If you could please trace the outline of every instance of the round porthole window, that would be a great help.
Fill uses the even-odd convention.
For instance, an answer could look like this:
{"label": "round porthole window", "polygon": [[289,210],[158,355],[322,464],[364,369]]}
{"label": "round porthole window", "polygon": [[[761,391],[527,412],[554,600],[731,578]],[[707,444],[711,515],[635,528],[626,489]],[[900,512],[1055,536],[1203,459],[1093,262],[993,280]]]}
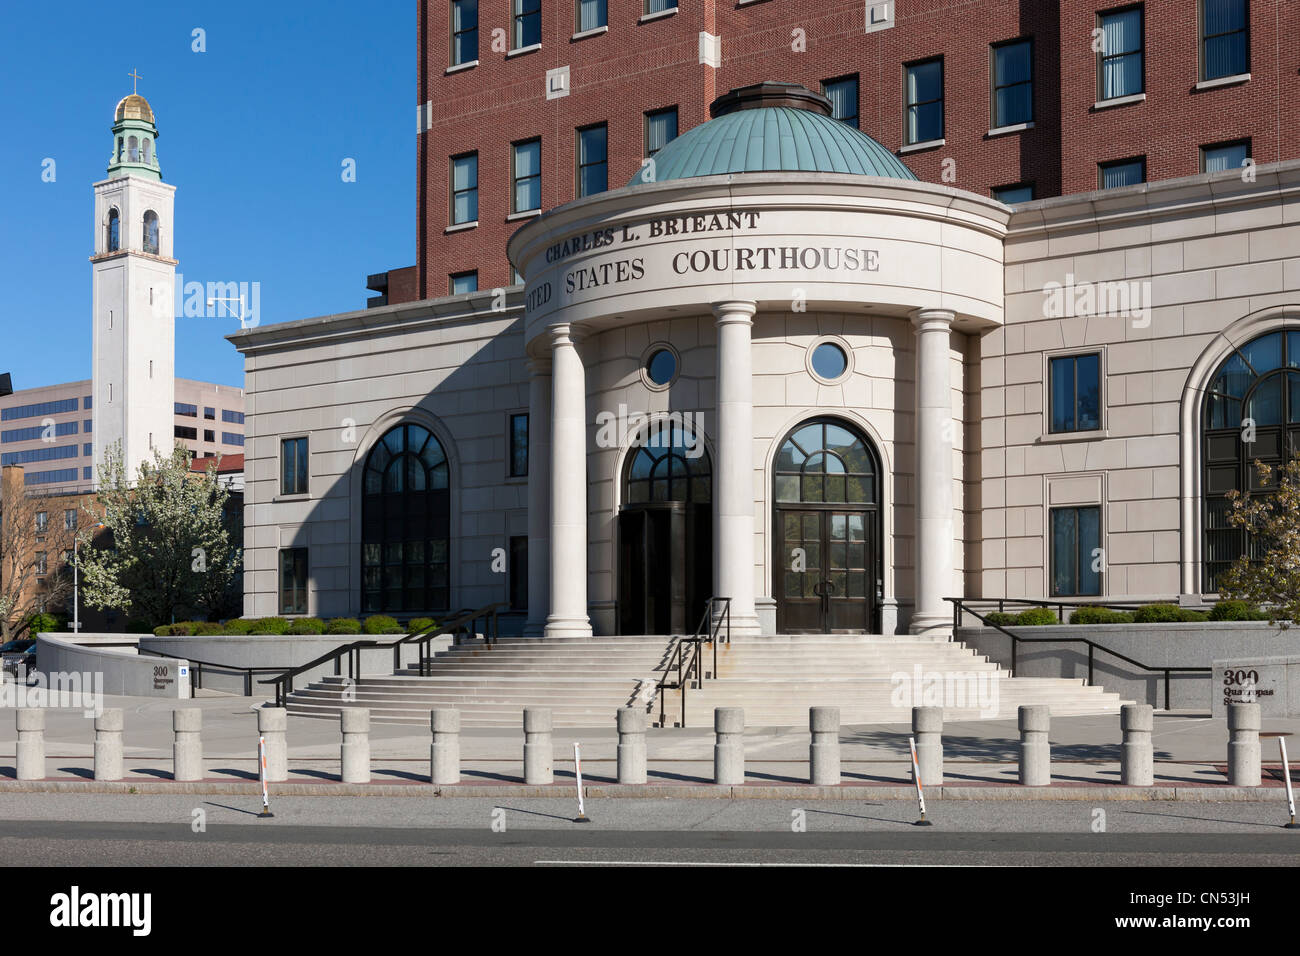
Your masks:
{"label": "round porthole window", "polygon": [[658,348],[651,352],[644,366],[647,379],[655,386],[666,386],[675,378],[677,371],[677,356],[668,348]]}
{"label": "round porthole window", "polygon": [[830,342],[822,342],[813,349],[811,357],[811,366],[814,373],[823,380],[832,381],[840,378],[848,368],[848,359],[843,349],[837,344]]}

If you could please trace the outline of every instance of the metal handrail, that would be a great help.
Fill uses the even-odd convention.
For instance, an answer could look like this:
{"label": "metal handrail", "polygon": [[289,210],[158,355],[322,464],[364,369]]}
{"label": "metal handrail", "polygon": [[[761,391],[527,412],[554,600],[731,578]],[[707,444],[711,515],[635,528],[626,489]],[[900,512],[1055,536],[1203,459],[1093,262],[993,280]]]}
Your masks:
{"label": "metal handrail", "polygon": [[225,671],[244,674],[244,696],[252,696],[252,679],[254,674],[263,673],[280,673],[284,668],[277,666],[245,667],[200,660],[184,655],[177,655],[153,649],[137,647],[138,652],[169,659],[186,661],[191,667],[191,690],[202,689],[203,667],[218,671]]}
{"label": "metal handrail", "polygon": [[[1067,623],[1065,616],[1066,609],[1077,610],[1088,607],[1094,607],[1122,611],[1133,611],[1145,606],[1143,602],[1131,603],[1105,603],[1089,600],[1068,601],[1060,600],[1005,598],[988,598],[966,599],[944,598],[948,601],[962,601],[970,613],[975,613],[968,605],[975,603],[998,604],[998,613],[1005,613],[1005,605],[1054,608],[1061,623]],[[955,626],[961,626],[958,622],[959,611],[954,608]]]}
{"label": "metal handrail", "polygon": [[419,631],[412,633],[393,643],[394,661],[394,670],[400,669],[402,648],[406,643],[417,642],[420,647],[418,666],[420,676],[428,676],[428,665],[430,645],[435,638],[464,629],[471,634],[477,633],[474,625],[481,617],[484,621],[484,644],[490,650],[499,637],[499,609],[509,606],[506,602],[497,602],[477,609],[463,610],[451,619],[439,624],[435,623]]}
{"label": "metal handrail", "polygon": [[[1170,676],[1172,672],[1189,673],[1212,673],[1212,667],[1173,666],[1153,667],[1145,664],[1084,637],[1068,635],[1045,637],[1026,637],[1015,634],[999,624],[990,621],[983,615],[968,606],[966,598],[944,598],[954,604],[954,631],[961,627],[961,615],[968,613],[974,616],[986,626],[994,628],[1011,640],[1011,676],[1015,676],[1018,663],[1018,644],[1022,642],[1029,643],[1080,643],[1088,646],[1088,671],[1087,686],[1094,686],[1094,652],[1100,650],[1144,671],[1163,674],[1165,710],[1170,710]],[[1003,602],[1039,605],[1056,603],[1014,599],[997,599],[1001,608]],[[1120,605],[1107,605],[1092,603],[1077,607],[1105,607],[1109,609],[1131,609]],[[996,599],[974,599],[978,601],[991,601]]]}
{"label": "metal handrail", "polygon": [[[706,600],[703,614],[693,635],[678,638],[656,689],[660,704],[659,726],[666,726],[666,712],[665,691],[671,689],[679,690],[681,713],[681,726],[685,727],[686,713],[686,699],[692,673],[697,687],[707,678],[717,679],[717,644],[723,640],[722,629],[725,621],[725,642],[729,645],[731,641],[730,597],[711,597]],[[711,672],[701,675],[701,644],[706,642],[712,646],[713,667]],[[669,676],[675,666],[676,672],[676,683],[669,683]],[[715,615],[714,611],[715,605],[722,605],[722,611]],[[687,648],[691,650],[687,660]]]}

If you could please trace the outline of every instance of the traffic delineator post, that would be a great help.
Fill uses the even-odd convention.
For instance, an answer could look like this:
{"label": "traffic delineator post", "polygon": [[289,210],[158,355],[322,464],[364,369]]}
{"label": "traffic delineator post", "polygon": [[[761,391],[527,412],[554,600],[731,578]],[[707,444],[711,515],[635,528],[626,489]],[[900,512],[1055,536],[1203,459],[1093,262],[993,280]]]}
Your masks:
{"label": "traffic delineator post", "polygon": [[1283,824],[1284,828],[1293,829],[1300,829],[1300,825],[1296,821],[1295,804],[1293,791],[1290,776],[1288,757],[1284,738],[1279,735],[1278,740],[1281,754],[1283,778],[1284,780],[1289,812],[1289,823]]}
{"label": "traffic delineator post", "polygon": [[580,750],[579,743],[575,740],[574,745],[575,768],[578,808],[578,815],[572,822],[585,824],[591,822],[585,813],[581,772]]}
{"label": "traffic delineator post", "polygon": [[932,826],[931,822],[927,820],[921,779],[914,738],[909,737],[909,744],[911,755],[912,769],[918,800],[920,815],[920,819],[914,822],[914,826]]}
{"label": "traffic delineator post", "polygon": [[264,736],[259,736],[259,758],[260,778],[262,787],[263,805],[262,813],[257,814],[258,818],[270,818],[274,816],[269,807],[269,793],[267,779],[266,743]]}

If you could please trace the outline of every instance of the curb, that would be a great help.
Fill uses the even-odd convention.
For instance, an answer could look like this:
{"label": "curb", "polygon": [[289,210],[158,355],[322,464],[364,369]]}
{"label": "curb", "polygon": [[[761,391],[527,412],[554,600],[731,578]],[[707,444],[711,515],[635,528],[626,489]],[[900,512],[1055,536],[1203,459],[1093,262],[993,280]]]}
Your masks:
{"label": "curb", "polygon": [[[1138,787],[1074,785],[1041,787],[948,785],[925,791],[928,800],[997,801],[1091,801],[1274,802],[1284,793],[1281,786],[1250,788],[1211,785]],[[914,787],[849,784],[837,786],[788,785],[634,785],[600,784],[583,787],[585,799],[726,799],[810,801],[892,801],[916,799]],[[504,784],[496,785],[462,784],[437,786],[420,782],[368,784],[316,783],[271,783],[271,797],[310,796],[449,798],[573,798],[575,789],[568,783],[545,785]],[[164,781],[4,780],[0,782],[0,793],[62,793],[154,795],[262,795],[259,783],[215,781],[177,782]]]}

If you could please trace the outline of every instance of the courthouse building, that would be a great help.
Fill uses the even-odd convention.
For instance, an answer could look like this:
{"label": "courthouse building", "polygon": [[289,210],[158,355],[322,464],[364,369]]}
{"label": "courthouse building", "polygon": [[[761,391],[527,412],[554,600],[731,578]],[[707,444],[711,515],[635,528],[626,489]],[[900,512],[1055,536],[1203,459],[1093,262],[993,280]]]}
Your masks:
{"label": "courthouse building", "polygon": [[951,597],[1194,601],[1214,596],[1216,576],[1246,545],[1225,523],[1225,492],[1246,487],[1253,459],[1279,462],[1300,447],[1300,162],[1287,160],[1016,203],[917,178],[897,152],[834,116],[831,98],[791,84],[761,82],[716,98],[709,119],[663,145],[626,186],[595,192],[521,220],[505,251],[524,283],[246,329],[229,337],[246,357],[246,615],[391,613],[401,617],[509,601],[532,634],[690,632],[710,596],[728,597],[737,633],[932,633],[951,630]]}

